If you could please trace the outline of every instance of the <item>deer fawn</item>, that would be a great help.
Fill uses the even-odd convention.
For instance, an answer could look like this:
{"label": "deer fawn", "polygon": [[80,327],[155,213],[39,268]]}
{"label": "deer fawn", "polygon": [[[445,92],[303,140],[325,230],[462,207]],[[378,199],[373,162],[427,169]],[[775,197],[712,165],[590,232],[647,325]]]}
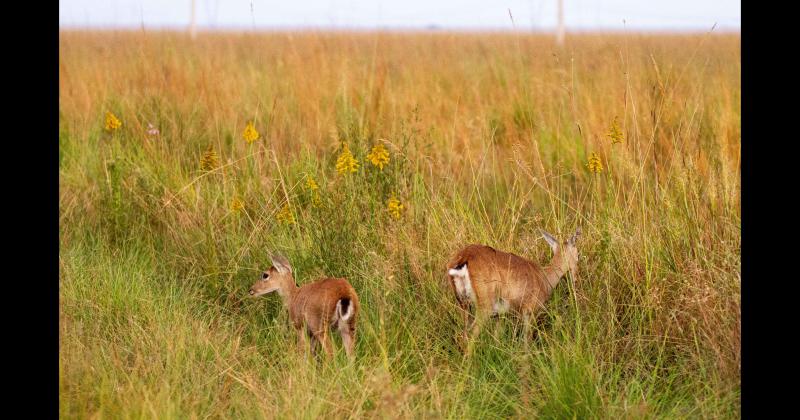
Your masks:
{"label": "deer fawn", "polygon": [[359,309],[358,295],[345,278],[322,278],[312,283],[298,287],[295,282],[289,262],[283,256],[272,256],[272,265],[250,289],[249,294],[254,297],[277,291],[289,311],[290,320],[298,334],[298,346],[301,351],[305,348],[306,337],[309,336],[312,353],[316,356],[317,344],[321,343],[324,350],[329,357],[333,355],[329,334],[329,328],[336,327],[341,335],[347,356],[352,358],[355,343],[356,319]]}
{"label": "deer fawn", "polygon": [[511,311],[522,316],[527,331],[532,317],[542,308],[561,278],[569,272],[576,276],[578,256],[576,242],[581,233],[580,227],[568,241],[561,244],[551,235],[541,230],[544,238],[552,248],[554,255],[549,265],[541,267],[535,263],[514,254],[503,252],[484,245],[469,245],[458,252],[447,264],[447,272],[458,303],[464,315],[465,326],[469,324],[469,305],[475,306],[475,318],[472,323],[473,334],[477,334],[480,323],[488,317]]}

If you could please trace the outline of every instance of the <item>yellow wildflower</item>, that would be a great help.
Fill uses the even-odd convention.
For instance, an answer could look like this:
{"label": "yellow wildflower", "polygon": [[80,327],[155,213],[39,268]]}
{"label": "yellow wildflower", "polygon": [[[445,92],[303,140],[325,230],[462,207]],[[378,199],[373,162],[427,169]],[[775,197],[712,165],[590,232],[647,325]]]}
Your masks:
{"label": "yellow wildflower", "polygon": [[294,216],[288,203],[282,207],[282,208],[276,216],[277,220],[288,225],[295,224],[296,222]]}
{"label": "yellow wildflower", "polygon": [[373,147],[371,151],[367,156],[367,157],[373,165],[379,167],[380,171],[389,161],[389,154],[387,150],[382,143],[379,143]]}
{"label": "yellow wildflower", "polygon": [[208,148],[203,154],[200,161],[200,166],[203,171],[209,171],[213,170],[218,167],[219,164],[218,157],[211,144],[209,144]]}
{"label": "yellow wildflower", "polygon": [[236,212],[237,212],[241,211],[244,207],[244,203],[238,197],[234,197],[230,205],[230,207],[231,211]]}
{"label": "yellow wildflower", "polygon": [[348,147],[345,142],[341,153],[337,159],[336,166],[335,165],[336,171],[340,174],[344,174],[348,172],[353,173],[357,172],[359,165],[358,161],[354,158]]}
{"label": "yellow wildflower", "polygon": [[586,165],[590,172],[595,173],[599,173],[603,171],[603,167],[602,163],[600,159],[596,153],[591,153],[588,161],[587,165]]}
{"label": "yellow wildflower", "polygon": [[624,141],[624,138],[619,126],[616,115],[615,116],[609,131],[607,135],[611,140],[612,144],[620,143]]}
{"label": "yellow wildflower", "polygon": [[122,123],[113,113],[107,111],[105,118],[105,130],[111,132],[116,130],[121,127]]}
{"label": "yellow wildflower", "polygon": [[306,187],[311,193],[312,204],[315,208],[321,204],[321,200],[319,192],[319,187],[315,180],[311,176],[307,176],[306,183]]}
{"label": "yellow wildflower", "polygon": [[243,133],[243,138],[247,143],[251,143],[258,139],[260,135],[256,129],[252,121],[248,122]]}
{"label": "yellow wildflower", "polygon": [[387,202],[387,210],[390,214],[390,215],[396,219],[399,219],[401,215],[401,211],[402,211],[404,207],[402,203],[393,195]]}
{"label": "yellow wildflower", "polygon": [[306,186],[310,191],[314,192],[318,190],[319,188],[318,184],[316,182],[311,176],[307,176],[306,182]]}

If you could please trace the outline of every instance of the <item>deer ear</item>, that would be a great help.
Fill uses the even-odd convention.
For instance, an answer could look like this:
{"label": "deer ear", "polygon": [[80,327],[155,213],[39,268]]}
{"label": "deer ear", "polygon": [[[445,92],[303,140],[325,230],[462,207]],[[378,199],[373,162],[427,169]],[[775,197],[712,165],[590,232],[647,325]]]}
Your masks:
{"label": "deer ear", "polygon": [[540,229],[540,231],[544,239],[547,241],[551,248],[554,253],[557,251],[558,247],[558,241],[551,235],[545,231]]}
{"label": "deer ear", "polygon": [[574,246],[578,238],[581,234],[581,229],[579,226],[576,231],[572,237],[568,240],[568,244]]}
{"label": "deer ear", "polygon": [[273,265],[279,272],[283,274],[292,272],[292,268],[289,262],[286,258],[278,254],[274,254],[271,258]]}

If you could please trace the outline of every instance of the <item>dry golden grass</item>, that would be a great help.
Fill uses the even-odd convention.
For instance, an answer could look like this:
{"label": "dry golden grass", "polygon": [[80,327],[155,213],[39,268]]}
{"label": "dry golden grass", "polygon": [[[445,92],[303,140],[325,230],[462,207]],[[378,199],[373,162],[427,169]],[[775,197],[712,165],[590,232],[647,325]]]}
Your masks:
{"label": "dry golden grass", "polygon": [[[551,37],[517,34],[337,33],[201,34],[195,42],[175,33],[60,33],[60,194],[62,258],[60,383],[62,416],[147,417],[562,417],[737,417],[740,373],[740,35],[575,35],[564,50],[555,50]],[[582,225],[580,277],[560,284],[535,337],[520,337],[511,318],[481,335],[474,355],[465,358],[454,336],[460,328],[453,300],[441,279],[448,254],[465,243],[481,242],[544,262],[549,250],[536,234],[539,227],[564,235]],[[295,356],[292,334],[277,299],[246,300],[246,291],[273,250],[285,251],[298,270],[301,284],[318,274],[348,277],[362,296],[363,312],[355,367],[340,358],[331,366],[316,366]],[[361,165],[356,173],[339,175],[334,168],[343,142]],[[366,154],[383,138],[391,161],[382,171],[370,163]],[[209,149],[217,155],[216,169],[201,171],[201,161]],[[261,137],[250,145],[242,135],[251,120]],[[107,111],[123,122],[117,130],[103,130]],[[386,208],[392,196],[404,206],[398,220]],[[586,166],[592,153],[600,159],[603,171],[594,173]],[[614,143],[609,135],[616,117],[623,141]],[[309,175],[319,184],[315,192],[305,187]],[[148,135],[149,123],[160,132]]]}

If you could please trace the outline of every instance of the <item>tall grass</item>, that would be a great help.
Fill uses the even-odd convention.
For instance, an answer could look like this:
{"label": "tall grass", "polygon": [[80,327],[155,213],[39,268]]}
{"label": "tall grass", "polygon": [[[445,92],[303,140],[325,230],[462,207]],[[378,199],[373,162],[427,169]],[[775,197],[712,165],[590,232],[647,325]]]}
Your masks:
{"label": "tall grass", "polygon": [[[351,34],[345,33],[201,34],[194,43],[180,33],[60,33],[60,410],[63,417],[179,418],[446,417],[451,418],[738,417],[740,382],[740,35],[587,35],[571,37],[565,50],[555,50],[549,37],[494,34]],[[538,322],[534,336],[524,336],[513,317],[502,318],[482,332],[468,357],[459,338],[461,320],[443,274],[447,256],[466,243],[483,243],[545,263],[551,256],[538,227],[564,237],[581,225],[579,274],[562,281]],[[321,275],[348,277],[363,301],[354,364],[340,352],[332,363],[316,363],[301,356],[277,295],[248,300],[247,291],[276,250],[289,256],[301,284]],[[341,176],[333,168],[343,142],[362,165],[356,173]],[[382,171],[370,164],[365,155],[384,140],[392,160]],[[210,146],[219,157],[218,168],[202,172],[199,159]],[[241,139],[246,122],[253,121],[262,138],[251,145]],[[111,134],[102,129],[105,112],[116,114],[124,125]],[[385,203],[393,194],[405,205],[399,221],[389,214]],[[599,155],[605,171],[592,174],[585,165],[591,152]],[[614,145],[607,135],[616,116],[625,138]],[[285,224],[275,216],[287,205],[297,223]],[[319,183],[319,203],[305,185],[307,176]],[[156,137],[146,133],[149,122],[161,131]],[[240,212],[230,209],[234,199],[245,204]]]}

